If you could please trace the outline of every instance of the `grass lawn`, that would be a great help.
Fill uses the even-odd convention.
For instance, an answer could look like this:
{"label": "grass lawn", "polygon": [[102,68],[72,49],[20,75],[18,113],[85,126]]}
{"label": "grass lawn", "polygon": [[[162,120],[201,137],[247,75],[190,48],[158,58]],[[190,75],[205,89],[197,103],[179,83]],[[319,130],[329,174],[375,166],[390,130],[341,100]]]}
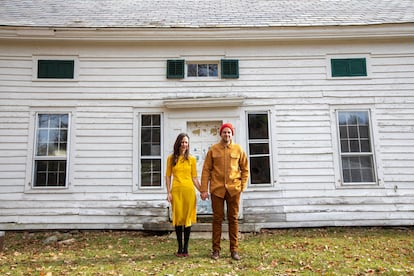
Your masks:
{"label": "grass lawn", "polygon": [[[6,232],[3,249],[0,253],[0,275],[150,275],[309,275],[414,275],[414,227],[380,228],[372,227],[366,228],[320,228],[265,230],[257,234],[244,233],[240,241],[240,261],[232,261],[229,255],[227,239],[222,241],[221,257],[218,261],[210,260],[210,239],[190,239],[190,256],[186,258],[177,258],[173,254],[176,249],[176,241],[167,234],[159,235],[137,231],[80,231],[58,232]],[[48,238],[57,238],[48,242],[44,242]]]}

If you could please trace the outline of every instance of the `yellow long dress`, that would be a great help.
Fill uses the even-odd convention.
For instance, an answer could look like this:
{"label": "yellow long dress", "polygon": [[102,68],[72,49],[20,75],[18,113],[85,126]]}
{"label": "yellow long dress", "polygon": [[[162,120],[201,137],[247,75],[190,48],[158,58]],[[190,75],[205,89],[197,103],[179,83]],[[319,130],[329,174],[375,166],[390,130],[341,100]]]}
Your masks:
{"label": "yellow long dress", "polygon": [[189,156],[188,160],[185,160],[183,156],[180,156],[176,165],[172,168],[171,161],[174,155],[170,155],[167,159],[167,164],[166,177],[172,177],[172,185],[171,189],[172,197],[172,225],[177,226],[183,225],[187,228],[196,222],[196,196],[195,189],[192,178],[197,177],[196,160],[194,156]]}

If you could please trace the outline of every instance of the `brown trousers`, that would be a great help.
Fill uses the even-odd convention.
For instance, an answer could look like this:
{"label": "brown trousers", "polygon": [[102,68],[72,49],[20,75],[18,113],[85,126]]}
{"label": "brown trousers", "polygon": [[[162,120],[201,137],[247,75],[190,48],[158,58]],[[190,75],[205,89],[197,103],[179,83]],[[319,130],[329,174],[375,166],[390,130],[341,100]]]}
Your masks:
{"label": "brown trousers", "polygon": [[213,213],[212,238],[212,247],[213,251],[220,251],[221,249],[220,245],[222,230],[222,223],[224,219],[224,202],[226,202],[227,210],[227,216],[229,232],[230,248],[230,252],[238,252],[238,218],[240,198],[240,193],[231,197],[227,191],[224,198],[218,197],[211,193],[211,200]]}

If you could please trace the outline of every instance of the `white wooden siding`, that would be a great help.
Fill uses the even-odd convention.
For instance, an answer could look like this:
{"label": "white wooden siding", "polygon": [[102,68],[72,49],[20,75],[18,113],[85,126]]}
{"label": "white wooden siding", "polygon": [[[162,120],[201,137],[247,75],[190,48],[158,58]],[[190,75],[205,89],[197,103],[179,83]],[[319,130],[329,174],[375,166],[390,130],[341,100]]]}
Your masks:
{"label": "white wooden siding", "polygon": [[[261,227],[291,227],[357,225],[414,225],[414,44],[407,43],[375,41],[333,42],[325,41],[303,44],[249,42],[245,47],[241,43],[212,44],[166,44],[162,43],[141,45],[109,44],[89,45],[71,42],[66,44],[0,44],[0,229],[105,228],[142,229],[146,222],[169,222],[164,189],[139,190],[134,188],[133,176],[137,169],[133,167],[133,139],[140,139],[134,131],[134,112],[151,108],[163,113],[165,117],[176,116],[180,110],[171,111],[163,106],[163,100],[198,97],[246,97],[241,110],[261,110],[264,106],[272,112],[271,137],[274,159],[274,187],[249,187],[243,196],[243,221]],[[73,110],[70,167],[70,190],[56,193],[52,191],[27,191],[27,163],[32,162],[29,150],[32,141],[29,127],[33,110],[51,110],[55,108]],[[334,105],[354,109],[370,107],[375,114],[373,122],[376,147],[375,157],[379,159],[383,185],[371,188],[362,187],[338,188],[335,158],[331,110]],[[218,60],[223,57],[239,59],[241,78],[225,80],[166,80],[166,60],[173,58]],[[32,81],[32,57],[42,55],[77,55],[79,62],[79,81]],[[360,79],[327,79],[327,56],[353,53],[370,55],[371,76]],[[210,117],[217,111],[213,108],[199,110],[196,118]],[[243,119],[238,131],[244,133]],[[246,147],[247,143],[239,138],[238,142]],[[168,138],[172,133],[164,133],[164,137]]]}

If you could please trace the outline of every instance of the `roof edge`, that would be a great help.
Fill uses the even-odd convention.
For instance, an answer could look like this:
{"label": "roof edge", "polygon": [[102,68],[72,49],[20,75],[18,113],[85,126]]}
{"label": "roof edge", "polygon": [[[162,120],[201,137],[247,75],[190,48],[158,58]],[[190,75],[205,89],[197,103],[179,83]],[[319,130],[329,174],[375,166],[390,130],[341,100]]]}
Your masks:
{"label": "roof edge", "polygon": [[0,26],[0,39],[5,40],[53,40],[112,41],[213,41],[262,40],[308,40],[364,38],[364,39],[387,38],[410,38],[414,37],[414,23],[397,24],[360,25],[346,26],[329,26],[265,27],[233,28],[132,28],[63,28],[41,27],[22,27]]}

